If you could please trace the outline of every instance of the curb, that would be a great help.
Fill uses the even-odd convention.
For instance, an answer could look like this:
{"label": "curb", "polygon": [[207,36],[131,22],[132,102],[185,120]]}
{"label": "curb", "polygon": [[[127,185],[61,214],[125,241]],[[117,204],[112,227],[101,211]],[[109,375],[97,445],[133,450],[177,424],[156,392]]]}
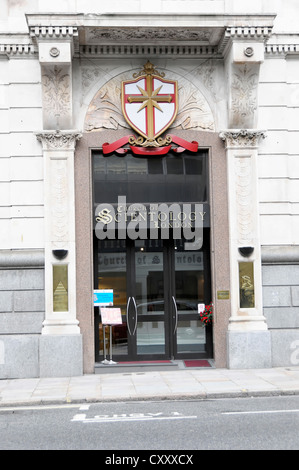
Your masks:
{"label": "curb", "polygon": [[170,401],[199,400],[203,400],[237,398],[264,397],[283,396],[291,396],[299,395],[299,389],[289,390],[245,390],[233,392],[218,392],[196,393],[172,395],[156,395],[138,396],[134,397],[130,396],[100,398],[96,397],[92,398],[74,398],[74,399],[67,397],[64,399],[54,399],[50,398],[21,400],[22,401],[10,401],[0,402],[0,410],[5,408],[14,407],[47,406],[56,406],[85,404],[100,403],[115,403],[139,401]]}

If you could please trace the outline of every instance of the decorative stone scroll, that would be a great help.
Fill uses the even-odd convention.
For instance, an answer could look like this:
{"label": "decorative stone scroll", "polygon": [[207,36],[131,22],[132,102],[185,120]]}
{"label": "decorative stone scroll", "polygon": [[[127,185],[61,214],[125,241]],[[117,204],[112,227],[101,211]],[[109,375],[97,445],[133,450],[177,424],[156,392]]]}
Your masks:
{"label": "decorative stone scroll", "polygon": [[266,133],[262,130],[248,129],[240,129],[234,130],[230,130],[222,131],[219,135],[222,140],[225,141],[226,148],[233,147],[257,147],[261,139],[266,137]]}
{"label": "decorative stone scroll", "polygon": [[36,134],[37,139],[42,143],[44,150],[60,150],[67,149],[74,150],[76,143],[83,135],[78,131],[62,131],[58,130],[56,131],[44,131]]}

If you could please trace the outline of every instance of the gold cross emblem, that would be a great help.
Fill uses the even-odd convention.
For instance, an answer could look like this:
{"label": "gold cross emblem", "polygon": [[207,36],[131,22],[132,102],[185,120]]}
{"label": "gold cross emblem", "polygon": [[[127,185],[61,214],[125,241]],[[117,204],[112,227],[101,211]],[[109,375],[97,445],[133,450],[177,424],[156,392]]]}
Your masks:
{"label": "gold cross emblem", "polygon": [[162,112],[164,111],[161,108],[158,103],[164,102],[169,103],[172,101],[172,96],[168,94],[164,95],[158,95],[163,85],[153,91],[153,79],[152,75],[147,75],[146,80],[146,91],[137,85],[138,88],[142,96],[130,95],[128,97],[128,103],[142,103],[138,111],[138,112],[147,107],[148,117],[148,138],[151,139],[154,137],[154,116],[153,109],[156,108]]}
{"label": "gold cross emblem", "polygon": [[[133,74],[134,80],[122,81],[122,109],[124,117],[131,127],[142,135],[136,139],[135,136],[131,136],[130,144],[133,145],[154,147],[159,146],[168,145],[171,140],[170,135],[163,138],[161,136],[166,129],[172,124],[176,117],[178,110],[178,90],[177,81],[165,80],[165,74],[156,70],[154,66],[148,61],[140,72]],[[163,94],[163,89],[166,90]]]}

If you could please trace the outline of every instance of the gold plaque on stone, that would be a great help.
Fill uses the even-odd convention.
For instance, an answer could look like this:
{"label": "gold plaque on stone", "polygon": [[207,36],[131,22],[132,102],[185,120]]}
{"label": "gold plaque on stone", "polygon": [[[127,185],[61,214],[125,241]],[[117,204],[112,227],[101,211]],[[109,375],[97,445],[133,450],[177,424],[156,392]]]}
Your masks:
{"label": "gold plaque on stone", "polygon": [[240,300],[240,308],[255,308],[255,302],[254,279],[254,269],[253,262],[239,262],[239,278]]}
{"label": "gold plaque on stone", "polygon": [[63,312],[68,311],[68,265],[53,265],[53,312]]}
{"label": "gold plaque on stone", "polygon": [[230,292],[227,290],[221,290],[217,291],[217,299],[220,300],[226,300],[230,298]]}

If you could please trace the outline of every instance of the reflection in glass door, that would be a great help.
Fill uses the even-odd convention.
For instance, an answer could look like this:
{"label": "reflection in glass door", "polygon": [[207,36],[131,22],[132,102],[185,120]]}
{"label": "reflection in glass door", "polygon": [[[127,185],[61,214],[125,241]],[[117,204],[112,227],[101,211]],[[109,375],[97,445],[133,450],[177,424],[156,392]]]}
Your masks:
{"label": "reflection in glass door", "polygon": [[[120,307],[122,315],[122,325],[113,326],[112,343],[113,360],[120,362],[125,361],[212,357],[212,348],[211,327],[203,327],[198,314],[198,303],[210,303],[208,245],[199,251],[187,251],[184,240],[113,240],[97,241],[98,247],[96,255],[95,289],[114,289],[114,307]],[[104,332],[97,306],[96,308],[96,360],[101,361],[104,357]],[[106,352],[110,350],[108,328],[105,335],[106,343]]]}
{"label": "reflection in glass door", "polygon": [[206,353],[210,358],[212,354],[211,347],[211,327],[205,327],[199,319],[198,310],[198,304],[206,304],[210,303],[209,272],[208,260],[206,256],[206,251],[202,250],[198,251],[190,251],[186,249],[184,240],[175,240],[174,247],[174,277],[173,302],[175,306],[176,314],[174,329],[173,345],[174,349],[173,353],[175,358],[197,357]]}
{"label": "reflection in glass door", "polygon": [[134,299],[136,311],[136,322],[137,326],[136,333],[136,352],[138,356],[148,355],[152,356],[156,355],[160,356],[164,356],[166,352],[165,335],[165,313],[164,290],[164,265],[163,240],[155,240],[149,241],[139,240],[135,242],[135,271],[134,276],[135,280],[134,287],[135,285]]}
{"label": "reflection in glass door", "polygon": [[[122,317],[122,325],[113,326],[112,331],[113,333],[112,338],[113,354],[120,355],[126,357],[128,354],[128,334],[126,322],[127,294],[127,254],[126,241],[122,240],[105,240],[101,242],[97,241],[97,248],[95,251],[95,289],[113,289],[114,297],[114,307],[121,309]],[[103,360],[105,347],[108,354],[110,351],[110,342],[109,327],[104,328],[101,322],[99,307],[95,307],[95,326],[96,330],[95,339],[95,345],[96,357]],[[106,343],[104,346],[104,338]]]}

